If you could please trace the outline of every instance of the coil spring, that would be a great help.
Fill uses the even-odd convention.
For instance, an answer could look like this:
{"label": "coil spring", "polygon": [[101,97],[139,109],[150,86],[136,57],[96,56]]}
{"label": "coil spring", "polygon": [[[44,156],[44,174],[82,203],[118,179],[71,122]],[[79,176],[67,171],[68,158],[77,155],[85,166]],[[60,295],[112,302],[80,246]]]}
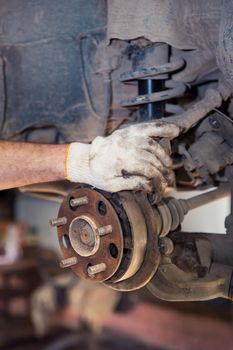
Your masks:
{"label": "coil spring", "polygon": [[[121,101],[121,105],[124,107],[132,107],[157,102],[161,102],[173,98],[180,96],[185,92],[186,88],[185,84],[181,82],[170,79],[171,80],[166,80],[165,85],[166,90],[162,90],[157,92],[137,96],[133,97],[127,98]],[[174,58],[170,60],[172,61],[165,64],[157,66],[153,66],[148,68],[141,68],[135,71],[131,71],[125,72],[120,75],[120,81],[126,83],[141,79],[150,78],[157,76],[174,72],[181,68],[184,64],[183,59],[179,58]],[[167,112],[177,114],[182,112],[183,110],[181,107],[169,104],[165,107]]]}

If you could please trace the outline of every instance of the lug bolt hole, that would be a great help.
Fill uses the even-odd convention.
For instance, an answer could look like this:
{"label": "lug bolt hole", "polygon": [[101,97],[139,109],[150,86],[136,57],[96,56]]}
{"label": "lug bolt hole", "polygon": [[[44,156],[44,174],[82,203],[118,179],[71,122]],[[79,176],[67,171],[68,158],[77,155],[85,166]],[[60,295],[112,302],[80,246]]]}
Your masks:
{"label": "lug bolt hole", "polygon": [[110,243],[109,246],[109,252],[112,258],[116,259],[118,256],[118,250],[117,246],[113,243]]}
{"label": "lug bolt hole", "polygon": [[97,210],[100,215],[105,216],[107,213],[107,209],[106,204],[102,201],[98,201],[97,204]]}
{"label": "lug bolt hole", "polygon": [[75,207],[72,207],[70,203],[74,198],[75,197],[70,197],[69,200],[69,208],[73,211],[74,211],[78,208]]}
{"label": "lug bolt hole", "polygon": [[71,246],[70,240],[68,235],[66,234],[65,233],[62,237],[61,241],[63,246],[65,249],[69,249]]}
{"label": "lug bolt hole", "polygon": [[88,268],[92,266],[91,262],[90,264],[89,262],[88,265],[87,263],[85,267],[84,265],[84,273],[89,277],[90,277],[88,273]]}

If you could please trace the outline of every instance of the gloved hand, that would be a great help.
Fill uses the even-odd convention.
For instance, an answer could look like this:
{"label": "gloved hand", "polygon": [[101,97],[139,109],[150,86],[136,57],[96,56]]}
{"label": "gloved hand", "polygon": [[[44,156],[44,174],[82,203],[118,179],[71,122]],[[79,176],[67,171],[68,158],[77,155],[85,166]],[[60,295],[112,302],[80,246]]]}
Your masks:
{"label": "gloved hand", "polygon": [[65,165],[66,169],[66,178],[73,182],[77,182],[86,183],[103,190],[111,192],[115,192],[123,190],[133,190],[142,189],[148,191],[156,190],[162,193],[170,180],[172,175],[171,167],[172,163],[168,154],[155,138],[166,138],[171,139],[177,137],[180,131],[176,125],[160,121],[133,125],[116,131],[108,137],[96,137],[91,144],[75,143],[71,143],[68,147],[66,161]]}

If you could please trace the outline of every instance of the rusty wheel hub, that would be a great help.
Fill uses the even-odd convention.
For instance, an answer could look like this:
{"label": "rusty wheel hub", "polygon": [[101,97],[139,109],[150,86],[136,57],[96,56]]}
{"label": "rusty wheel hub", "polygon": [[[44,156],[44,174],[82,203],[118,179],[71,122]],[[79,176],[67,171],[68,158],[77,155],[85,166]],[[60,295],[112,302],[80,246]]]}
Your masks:
{"label": "rusty wheel hub", "polygon": [[[146,197],[140,198],[128,192],[124,192],[117,194],[111,194],[95,190],[87,186],[79,186],[70,193],[64,200],[59,211],[59,217],[53,224],[58,227],[58,234],[60,246],[65,260],[61,263],[63,267],[71,267],[75,274],[82,278],[96,282],[104,282],[112,288],[120,290],[132,290],[140,288],[147,283],[153,276],[157,268],[159,256],[157,247],[156,228],[152,223],[153,209],[147,213],[145,211],[145,206],[150,207]],[[150,258],[145,264],[145,257],[149,254],[150,256],[153,249],[155,259],[151,265]],[[147,244],[153,240],[153,244],[149,245]]]}

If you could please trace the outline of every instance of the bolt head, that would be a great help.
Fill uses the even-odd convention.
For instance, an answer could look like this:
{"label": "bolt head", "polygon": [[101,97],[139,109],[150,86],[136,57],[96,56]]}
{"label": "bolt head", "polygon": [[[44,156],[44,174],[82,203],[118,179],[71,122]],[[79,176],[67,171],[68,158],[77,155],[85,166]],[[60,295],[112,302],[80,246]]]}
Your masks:
{"label": "bolt head", "polygon": [[172,253],[174,249],[174,245],[171,239],[167,237],[164,237],[159,240],[159,249],[161,254],[167,256],[168,256]]}
{"label": "bolt head", "polygon": [[212,116],[212,117],[209,118],[209,122],[211,126],[215,129],[219,129],[221,125],[219,121],[219,120]]}

